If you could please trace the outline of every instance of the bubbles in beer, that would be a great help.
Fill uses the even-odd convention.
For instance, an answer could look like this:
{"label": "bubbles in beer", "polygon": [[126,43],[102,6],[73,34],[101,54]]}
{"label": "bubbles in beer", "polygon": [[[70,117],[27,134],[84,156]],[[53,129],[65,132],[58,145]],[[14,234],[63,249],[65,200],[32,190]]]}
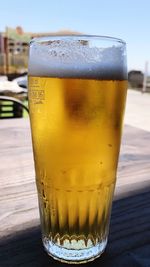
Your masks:
{"label": "bubbles in beer", "polygon": [[124,48],[121,42],[115,46],[116,42],[110,42],[107,48],[108,42],[103,43],[103,48],[99,46],[98,37],[93,44],[90,39],[83,36],[67,37],[55,37],[40,39],[31,43],[29,63],[29,90],[30,112],[34,150],[37,188],[38,188],[43,243],[47,251],[56,258],[61,257],[69,261],[81,261],[98,255],[104,250],[107,240],[109,220],[112,200],[116,178],[116,173],[120,143],[123,115],[125,106],[126,90],[127,86]]}
{"label": "bubbles in beer", "polygon": [[121,80],[126,79],[126,68],[124,51],[124,47],[115,45],[105,48],[100,47],[92,46],[88,40],[82,40],[82,37],[75,40],[70,40],[69,37],[61,40],[55,40],[39,42],[32,42],[31,44],[29,62],[29,75],[34,76],[38,76],[65,77],[72,78],[74,77],[79,78],[98,79]]}

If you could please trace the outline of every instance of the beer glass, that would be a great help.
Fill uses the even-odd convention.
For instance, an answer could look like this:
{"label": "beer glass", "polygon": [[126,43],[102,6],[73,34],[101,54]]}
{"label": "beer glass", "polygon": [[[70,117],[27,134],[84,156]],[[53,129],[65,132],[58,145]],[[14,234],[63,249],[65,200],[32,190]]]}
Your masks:
{"label": "beer glass", "polygon": [[116,38],[98,36],[70,35],[66,36],[52,36],[33,39],[30,44],[29,59],[29,101],[33,148],[41,224],[43,245],[48,254],[60,261],[68,263],[84,263],[99,257],[104,250],[107,242],[112,201],[116,179],[116,173],[119,153],[127,87],[126,46],[124,41]]}

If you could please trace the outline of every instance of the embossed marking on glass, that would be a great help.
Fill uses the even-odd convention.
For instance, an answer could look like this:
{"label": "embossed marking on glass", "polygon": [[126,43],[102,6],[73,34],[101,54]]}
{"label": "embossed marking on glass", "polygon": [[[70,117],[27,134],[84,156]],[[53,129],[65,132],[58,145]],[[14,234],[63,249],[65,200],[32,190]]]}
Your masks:
{"label": "embossed marking on glass", "polygon": [[53,36],[31,40],[29,59],[29,103],[36,176],[42,232],[42,238],[44,246],[49,255],[61,261],[72,263],[82,263],[90,261],[99,256],[104,251],[107,241],[111,209],[113,195],[116,179],[116,173],[119,153],[127,87],[127,75],[126,64],[125,43],[119,39],[104,37],[78,35],[80,36]]}

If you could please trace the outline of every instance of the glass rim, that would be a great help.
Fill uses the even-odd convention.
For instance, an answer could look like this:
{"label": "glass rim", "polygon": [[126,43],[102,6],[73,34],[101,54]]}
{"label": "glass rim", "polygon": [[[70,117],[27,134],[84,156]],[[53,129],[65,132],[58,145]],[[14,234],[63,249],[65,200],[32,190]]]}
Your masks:
{"label": "glass rim", "polygon": [[29,43],[29,45],[33,44],[34,43],[41,43],[41,44],[48,41],[53,40],[68,40],[66,39],[70,40],[70,39],[74,40],[78,38],[82,38],[86,40],[98,40],[105,41],[112,42],[124,45],[126,45],[126,43],[123,39],[115,37],[102,35],[98,35],[82,34],[57,34],[55,35],[50,35],[38,37],[33,38]]}

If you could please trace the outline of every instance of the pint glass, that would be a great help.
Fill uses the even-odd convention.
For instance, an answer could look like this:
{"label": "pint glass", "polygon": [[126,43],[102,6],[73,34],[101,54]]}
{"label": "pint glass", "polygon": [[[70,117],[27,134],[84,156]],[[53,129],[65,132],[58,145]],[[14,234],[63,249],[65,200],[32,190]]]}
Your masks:
{"label": "pint glass", "polygon": [[62,262],[75,263],[84,263],[99,257],[104,250],[107,242],[112,201],[116,179],[116,173],[119,153],[127,87],[126,50],[124,41],[114,38],[106,37],[77,35],[79,36],[51,36],[32,40],[30,44],[29,61],[29,101],[33,148],[41,224],[43,245],[48,254]]}

